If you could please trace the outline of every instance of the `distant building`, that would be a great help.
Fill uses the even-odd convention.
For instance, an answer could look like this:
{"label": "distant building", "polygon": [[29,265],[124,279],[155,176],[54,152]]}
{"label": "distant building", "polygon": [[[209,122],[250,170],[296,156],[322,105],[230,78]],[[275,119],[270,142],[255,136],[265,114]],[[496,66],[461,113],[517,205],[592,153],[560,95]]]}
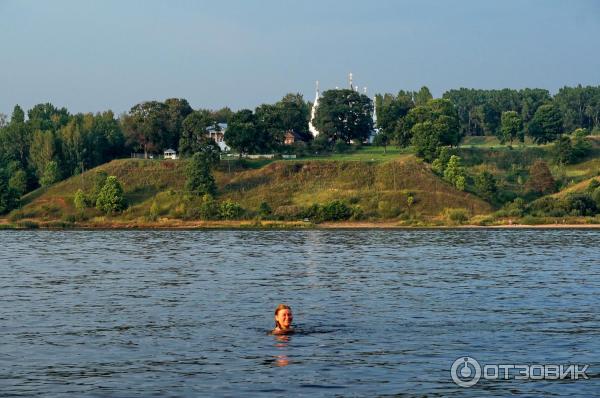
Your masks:
{"label": "distant building", "polygon": [[164,151],[164,159],[178,159],[177,152],[174,150],[172,149],[168,149]]}
{"label": "distant building", "polygon": [[212,126],[207,129],[207,135],[217,143],[217,144],[223,152],[228,152],[231,148],[225,143],[224,139],[225,133],[227,129],[227,123],[218,123],[217,126]]}
{"label": "distant building", "polygon": [[289,130],[285,132],[284,137],[284,144],[287,145],[291,145],[298,141],[303,141],[302,137],[298,134],[296,133],[292,130]]}

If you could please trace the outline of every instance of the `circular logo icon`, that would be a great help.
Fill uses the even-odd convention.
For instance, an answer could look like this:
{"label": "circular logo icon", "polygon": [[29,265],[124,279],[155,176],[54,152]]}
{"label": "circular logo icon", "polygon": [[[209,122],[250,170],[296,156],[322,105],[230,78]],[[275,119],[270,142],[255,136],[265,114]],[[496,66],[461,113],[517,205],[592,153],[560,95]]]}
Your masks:
{"label": "circular logo icon", "polygon": [[451,376],[453,381],[458,385],[462,387],[470,387],[476,384],[481,377],[481,366],[476,359],[469,357],[460,357],[453,362],[451,369]]}

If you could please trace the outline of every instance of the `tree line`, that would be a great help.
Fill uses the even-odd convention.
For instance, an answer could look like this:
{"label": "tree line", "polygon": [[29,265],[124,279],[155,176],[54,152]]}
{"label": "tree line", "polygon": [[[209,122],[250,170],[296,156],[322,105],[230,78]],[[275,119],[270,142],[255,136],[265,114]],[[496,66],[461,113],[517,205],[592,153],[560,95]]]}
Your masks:
{"label": "tree line", "polygon": [[[36,105],[26,112],[17,104],[9,118],[0,114],[0,213],[12,208],[23,194],[40,186],[46,186],[116,158],[128,156],[130,152],[159,153],[169,148],[178,149],[183,156],[218,151],[218,147],[207,136],[208,130],[219,131],[222,122],[229,124],[225,134],[225,142],[237,153],[260,153],[284,150],[285,133],[292,132],[297,140],[296,148],[307,147],[312,151],[328,151],[338,146],[364,142],[376,126],[379,131],[375,143],[381,145],[414,146],[416,153],[428,161],[436,159],[442,146],[457,146],[465,135],[492,135],[509,144],[529,136],[537,143],[557,142],[557,155],[567,162],[582,151],[578,141],[569,141],[561,134],[578,130],[577,137],[600,130],[600,86],[563,87],[553,96],[545,89],[497,90],[456,89],[448,91],[435,100],[426,86],[415,92],[401,90],[396,94],[383,94],[375,96],[375,104],[366,95],[344,89],[328,90],[323,93],[313,122],[321,134],[314,141],[308,130],[312,104],[304,100],[301,94],[287,94],[277,102],[235,112],[226,107],[219,110],[193,109],[185,99],[171,98],[164,101],[146,101],[135,105],[127,112],[117,117],[112,111],[72,114],[65,108],[59,108],[49,103]],[[378,125],[373,125],[372,114],[375,106]]]}

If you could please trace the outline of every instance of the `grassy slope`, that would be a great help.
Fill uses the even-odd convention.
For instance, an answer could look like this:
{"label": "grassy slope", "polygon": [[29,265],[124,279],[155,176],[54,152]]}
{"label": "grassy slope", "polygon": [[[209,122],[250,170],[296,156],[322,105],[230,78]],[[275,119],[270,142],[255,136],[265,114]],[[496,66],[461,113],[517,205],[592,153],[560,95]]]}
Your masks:
{"label": "grassy slope", "polygon": [[[430,217],[438,215],[447,207],[467,208],[472,214],[482,214],[491,210],[487,203],[473,195],[458,191],[432,173],[427,165],[409,154],[389,161],[274,161],[260,168],[228,172],[225,166],[215,173],[220,194],[218,198],[234,200],[250,211],[256,211],[261,202],[266,201],[274,211],[283,214],[296,208],[338,199],[361,206],[367,218],[376,219],[395,218],[398,213],[408,210],[407,198],[410,194],[416,198],[410,210],[412,214]],[[131,208],[122,216],[129,219],[146,216],[152,203],[156,201],[164,214],[168,214],[169,209],[176,206],[185,182],[184,161],[167,161],[122,159],[114,161],[45,189],[33,192],[25,197],[22,211],[25,217],[49,220],[56,219],[75,213],[73,206],[73,196],[80,187],[89,193],[96,170],[104,170],[110,175],[115,175],[122,183]],[[98,214],[91,210],[91,216]]]}

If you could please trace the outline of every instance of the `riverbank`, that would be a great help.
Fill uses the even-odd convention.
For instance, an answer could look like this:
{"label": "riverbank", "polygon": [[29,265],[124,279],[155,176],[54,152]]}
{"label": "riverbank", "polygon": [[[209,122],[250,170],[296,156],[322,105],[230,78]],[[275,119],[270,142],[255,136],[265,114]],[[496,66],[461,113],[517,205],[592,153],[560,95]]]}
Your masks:
{"label": "riverbank", "polygon": [[567,223],[523,224],[517,222],[493,225],[422,223],[408,224],[396,221],[373,222],[367,221],[353,221],[314,223],[305,221],[240,220],[202,221],[188,221],[172,219],[163,219],[156,221],[147,221],[143,220],[127,221],[113,220],[78,222],[31,220],[23,220],[16,222],[11,222],[6,219],[0,219],[0,229],[36,229],[59,230],[177,230],[208,229],[242,229],[281,230],[288,229],[292,230],[303,229],[436,229],[583,229],[600,229],[600,223],[588,223],[585,219],[580,223],[575,223],[571,220]]}

